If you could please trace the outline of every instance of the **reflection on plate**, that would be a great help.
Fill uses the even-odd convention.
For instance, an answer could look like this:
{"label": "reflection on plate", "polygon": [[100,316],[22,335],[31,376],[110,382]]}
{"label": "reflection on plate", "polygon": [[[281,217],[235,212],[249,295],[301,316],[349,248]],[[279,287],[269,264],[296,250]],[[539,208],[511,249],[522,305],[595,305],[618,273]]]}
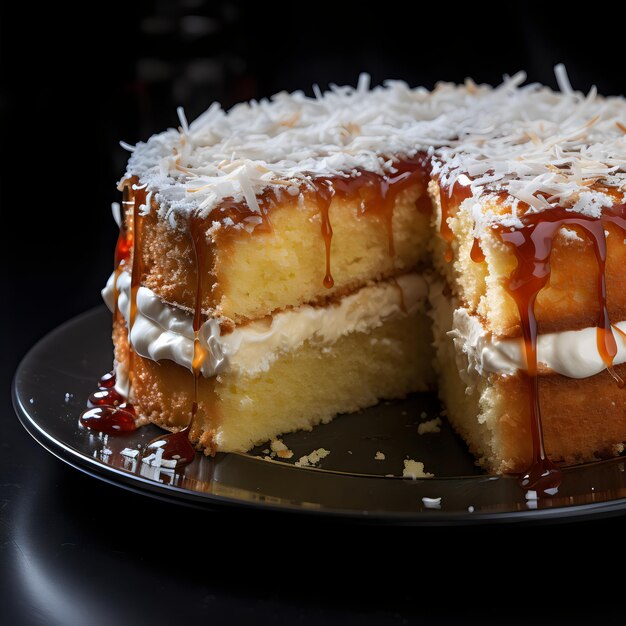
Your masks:
{"label": "reflection on plate", "polygon": [[[101,306],[66,323],[39,342],[23,360],[14,379],[14,401],[18,416],[29,433],[43,446],[64,461],[96,477],[145,494],[198,507],[241,506],[341,516],[385,522],[419,524],[512,521],[604,515],[626,510],[626,458],[567,468],[560,491],[555,497],[538,500],[527,500],[515,477],[486,476],[476,469],[464,445],[445,424],[439,434],[418,435],[417,424],[438,415],[440,407],[434,395],[417,394],[405,400],[381,404],[356,414],[346,415],[312,431],[289,434],[282,439],[295,454],[288,461],[270,457],[269,446],[260,446],[247,454],[218,454],[214,459],[198,454],[194,462],[177,472],[141,462],[141,453],[134,459],[120,454],[126,447],[140,450],[162,431],[151,425],[124,436],[109,437],[83,429],[77,420],[98,378],[111,366],[110,314]],[[423,462],[427,472],[435,473],[435,478],[414,480],[402,478],[403,462],[409,458]],[[320,447],[331,452],[312,468],[296,467],[294,462]]]}

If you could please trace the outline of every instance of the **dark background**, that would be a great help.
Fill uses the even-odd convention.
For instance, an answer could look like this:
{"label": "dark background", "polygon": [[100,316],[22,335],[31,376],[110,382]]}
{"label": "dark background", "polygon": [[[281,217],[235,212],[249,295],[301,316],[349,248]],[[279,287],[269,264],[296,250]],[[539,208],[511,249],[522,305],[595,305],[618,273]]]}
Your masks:
{"label": "dark background", "polygon": [[109,210],[127,156],[117,141],[135,142],[178,122],[174,108],[183,104],[190,121],[216,99],[229,106],[242,99],[333,82],[355,84],[360,71],[369,71],[375,84],[392,77],[432,87],[437,80],[499,82],[503,74],[525,69],[530,79],[555,86],[551,67],[565,61],[573,86],[586,91],[593,83],[605,94],[625,94],[624,13],[616,4],[575,9],[567,3],[357,3],[351,2],[277,3],[188,0],[177,2],[108,2],[70,9],[57,2],[42,10],[24,2],[1,5],[0,148],[0,204],[2,231],[2,425],[0,435],[0,610],[10,624],[164,623],[166,616],[174,623],[202,615],[219,623],[237,623],[241,620],[286,623],[408,623],[420,615],[425,623],[549,621],[563,623],[618,615],[620,577],[610,578],[603,566],[622,557],[625,518],[573,526],[554,526],[526,533],[490,529],[470,532],[355,528],[265,516],[202,515],[127,494],[82,476],[52,459],[21,431],[11,411],[8,392],[10,377],[20,357],[40,336],[66,319],[100,302],[99,293],[110,271],[116,231]]}
{"label": "dark background", "polygon": [[119,145],[119,139],[132,144],[178,122],[175,107],[182,104],[190,121],[217,99],[227,108],[241,99],[267,97],[280,90],[309,89],[314,82],[325,88],[331,82],[355,84],[360,71],[370,72],[374,85],[389,77],[432,87],[438,80],[461,81],[469,75],[479,82],[499,83],[503,74],[526,70],[530,80],[555,85],[552,68],[558,62],[566,62],[573,86],[585,90],[595,83],[603,94],[626,93],[624,17],[615,4],[602,17],[567,9],[567,4],[508,2],[448,7],[444,3],[402,2],[372,4],[321,0],[313,3],[239,2],[228,0],[184,0],[177,2],[123,2],[112,0],[84,14],[55,2],[51,8],[31,10],[27,3],[2,3],[1,147],[5,165],[0,172],[1,203],[4,231],[2,271],[16,304],[1,311],[20,353],[47,329],[99,302],[99,291],[109,273],[116,234],[109,207],[119,196],[116,187],[128,155]]}

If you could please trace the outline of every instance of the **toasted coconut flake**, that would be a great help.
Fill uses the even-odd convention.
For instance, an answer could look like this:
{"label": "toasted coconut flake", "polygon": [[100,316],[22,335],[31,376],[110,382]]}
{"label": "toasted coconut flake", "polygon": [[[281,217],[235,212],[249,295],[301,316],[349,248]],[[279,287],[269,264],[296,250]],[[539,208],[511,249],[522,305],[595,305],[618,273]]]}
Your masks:
{"label": "toasted coconut flake", "polygon": [[[333,85],[324,93],[315,85],[313,99],[300,91],[289,94],[282,91],[270,99],[239,104],[226,112],[216,103],[190,124],[179,107],[180,130],[170,129],[132,147],[122,142],[121,146],[132,152],[124,179],[136,175],[146,189],[153,194],[161,216],[180,228],[197,212],[207,215],[227,197],[247,204],[252,212],[261,214],[257,196],[269,186],[297,195],[317,178],[329,176],[356,176],[360,170],[394,174],[398,158],[409,157],[422,149],[433,159],[433,175],[446,185],[468,180],[474,206],[495,191],[508,194],[512,212],[473,211],[477,230],[495,224],[517,225],[521,210],[544,211],[559,203],[578,212],[593,214],[603,199],[595,196],[608,186],[622,191],[626,186],[626,99],[618,97],[604,98],[593,87],[586,96],[573,90],[563,65],[555,67],[560,93],[536,84],[524,85],[524,72],[506,78],[496,89],[467,80],[461,86],[440,82],[431,93],[423,88],[410,88],[402,81],[389,81],[372,89],[368,75],[360,75],[356,88]],[[588,203],[578,201],[585,192]]]}

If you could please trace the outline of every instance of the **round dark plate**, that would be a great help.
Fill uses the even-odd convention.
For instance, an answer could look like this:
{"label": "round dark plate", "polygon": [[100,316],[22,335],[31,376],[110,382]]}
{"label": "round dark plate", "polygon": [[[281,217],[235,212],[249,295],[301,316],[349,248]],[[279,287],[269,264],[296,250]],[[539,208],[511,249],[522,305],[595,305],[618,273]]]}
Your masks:
{"label": "round dark plate", "polygon": [[[16,372],[13,389],[14,405],[24,427],[41,445],[63,461],[99,479],[149,496],[202,508],[237,506],[398,523],[421,524],[469,523],[574,518],[612,514],[626,510],[626,462],[624,458],[567,468],[558,494],[550,499],[527,500],[515,477],[481,475],[463,444],[444,421],[440,433],[418,435],[418,423],[438,416],[442,408],[433,394],[416,394],[403,401],[385,402],[359,413],[339,416],[330,424],[317,427],[313,431],[288,434],[282,439],[295,454],[290,460],[268,459],[267,446],[260,446],[247,454],[218,454],[214,459],[198,454],[194,462],[175,474],[120,455],[124,448],[140,448],[162,431],[151,425],[121,437],[106,437],[82,428],[77,420],[100,375],[111,368],[110,313],[102,306],[68,321],[40,341],[26,356]],[[427,471],[435,474],[435,478],[413,480],[402,477],[403,461],[409,458],[423,462]],[[296,467],[293,462],[321,447],[331,452],[314,468]],[[375,460],[376,452],[383,452],[385,460]]]}

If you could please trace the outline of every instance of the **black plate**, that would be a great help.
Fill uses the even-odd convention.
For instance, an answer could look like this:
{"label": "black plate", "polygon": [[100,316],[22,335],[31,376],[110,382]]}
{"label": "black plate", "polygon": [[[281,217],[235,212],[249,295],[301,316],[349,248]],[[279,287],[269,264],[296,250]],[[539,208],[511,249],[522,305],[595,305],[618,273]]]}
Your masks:
{"label": "black plate", "polygon": [[[441,407],[432,394],[416,394],[404,401],[385,403],[359,413],[337,417],[332,423],[313,430],[286,435],[283,440],[296,454],[288,461],[262,459],[264,445],[246,454],[219,454],[213,459],[198,454],[194,462],[176,474],[121,456],[123,448],[140,448],[161,431],[149,425],[128,436],[106,438],[82,428],[77,420],[100,375],[111,368],[110,314],[101,306],[67,322],[40,341],[23,360],[15,375],[13,392],[15,408],[24,427],[44,447],[65,462],[100,479],[150,496],[197,507],[240,506],[410,524],[465,523],[583,517],[612,514],[626,509],[626,462],[624,458],[567,468],[559,494],[551,498],[528,502],[515,477],[484,476],[475,468],[468,451],[444,421],[441,433],[417,435],[417,424],[438,415]],[[422,461],[435,478],[414,480],[402,478],[403,460],[408,458]],[[332,451],[316,468],[295,467],[294,460],[320,447]],[[426,505],[422,498],[441,498],[440,508]],[[379,451],[385,455],[384,461],[373,458]]]}

